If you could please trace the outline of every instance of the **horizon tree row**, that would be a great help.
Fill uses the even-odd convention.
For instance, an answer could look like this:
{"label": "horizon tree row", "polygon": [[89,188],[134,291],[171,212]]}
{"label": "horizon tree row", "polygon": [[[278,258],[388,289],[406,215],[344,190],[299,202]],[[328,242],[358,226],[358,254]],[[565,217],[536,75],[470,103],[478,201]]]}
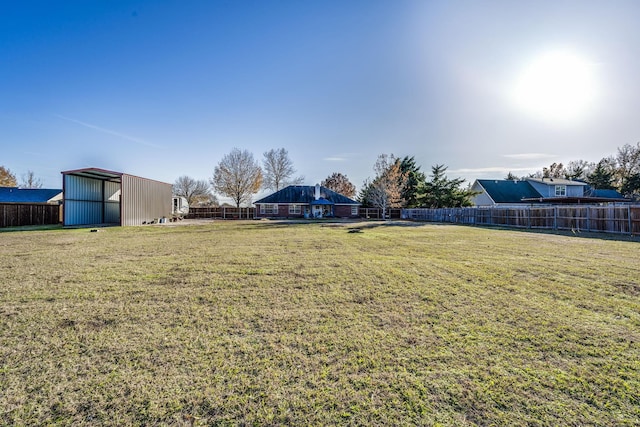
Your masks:
{"label": "horizon tree row", "polygon": [[[590,162],[583,160],[573,160],[568,162],[566,166],[562,163],[554,163],[528,176],[532,178],[561,178],[581,181],[585,182],[595,189],[611,189],[616,190],[626,197],[636,200],[640,199],[640,141],[636,145],[626,144],[618,148],[616,155],[611,155],[603,158],[597,162]],[[523,179],[527,177],[519,177],[509,172],[506,179]]]}
{"label": "horizon tree row", "polygon": [[384,214],[388,208],[442,208],[472,206],[471,197],[476,193],[467,188],[460,187],[466,180],[461,178],[448,179],[445,174],[447,167],[443,164],[437,164],[432,167],[429,181],[416,163],[414,157],[405,156],[402,160],[392,155],[380,154],[374,166],[375,178],[367,179],[359,195],[359,200],[363,206],[367,206],[380,208]]}
{"label": "horizon tree row", "polygon": [[245,149],[234,148],[230,153],[224,156],[214,169],[213,176],[208,180],[196,180],[186,175],[178,178],[175,182],[173,188],[174,195],[185,197],[190,205],[218,205],[218,199],[213,192],[232,199],[238,208],[243,204],[250,204],[252,196],[262,189],[277,191],[289,185],[301,184],[304,180],[304,176],[293,177],[296,171],[286,149],[272,149],[263,153],[262,166],[255,160],[252,153]]}
{"label": "horizon tree row", "polygon": [[0,165],[0,187],[16,187],[24,189],[39,189],[43,187],[42,181],[36,177],[33,171],[29,170],[21,176],[21,181],[19,185],[18,183],[15,174],[10,171],[11,170]]}
{"label": "horizon tree row", "polygon": [[[380,154],[373,167],[374,177],[366,179],[356,199],[356,188],[343,173],[334,172],[321,182],[322,186],[359,201],[364,207],[377,207],[385,211],[389,208],[442,208],[472,206],[471,198],[475,195],[468,184],[464,189],[465,178],[450,178],[446,176],[447,165],[441,164],[432,165],[429,177],[423,172],[413,156],[406,156],[401,159],[391,154]],[[264,153],[261,166],[249,151],[235,148],[215,166],[213,176],[208,180],[196,180],[187,176],[178,177],[174,185],[174,194],[186,197],[190,205],[201,204],[218,205],[218,200],[214,192],[232,199],[238,208],[243,203],[250,204],[252,196],[262,189],[277,191],[289,185],[302,184],[304,176],[294,176],[296,171],[286,149],[272,149]],[[554,163],[528,176],[582,180],[597,189],[615,189],[627,197],[640,200],[640,141],[634,145],[626,144],[618,149],[616,156],[608,156],[596,163],[582,160],[570,161],[566,167],[561,163]],[[509,172],[506,179],[524,179]]]}
{"label": "horizon tree row", "polygon": [[[271,149],[263,154],[262,166],[255,160],[253,154],[245,149],[234,148],[229,154],[225,155],[215,167],[213,175],[208,182],[204,180],[196,180],[187,176],[178,177],[174,185],[174,194],[186,198],[189,204],[218,205],[218,200],[213,192],[232,199],[237,207],[251,203],[252,196],[262,189],[267,190],[278,191],[286,186],[301,184],[304,180],[303,176],[294,177],[296,171],[286,149]],[[388,208],[407,207],[446,207],[471,206],[470,198],[473,194],[470,190],[461,188],[461,184],[465,182],[463,178],[448,179],[445,174],[447,167],[443,165],[432,166],[431,180],[428,180],[415,161],[414,157],[407,156],[401,160],[393,155],[381,154],[374,165],[375,178],[366,180],[357,198],[364,206],[381,208],[385,212]],[[351,198],[356,198],[356,188],[344,173],[334,172],[321,182],[323,186]]]}

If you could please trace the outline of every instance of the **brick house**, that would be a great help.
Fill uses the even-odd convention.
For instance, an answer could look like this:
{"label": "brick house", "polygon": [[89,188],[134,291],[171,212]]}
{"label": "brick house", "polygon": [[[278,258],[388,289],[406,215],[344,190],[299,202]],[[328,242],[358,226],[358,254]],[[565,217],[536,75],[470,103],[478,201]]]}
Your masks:
{"label": "brick house", "polygon": [[256,207],[255,218],[324,218],[328,217],[351,218],[357,218],[360,203],[318,184],[314,186],[291,185],[259,200],[254,203]]}

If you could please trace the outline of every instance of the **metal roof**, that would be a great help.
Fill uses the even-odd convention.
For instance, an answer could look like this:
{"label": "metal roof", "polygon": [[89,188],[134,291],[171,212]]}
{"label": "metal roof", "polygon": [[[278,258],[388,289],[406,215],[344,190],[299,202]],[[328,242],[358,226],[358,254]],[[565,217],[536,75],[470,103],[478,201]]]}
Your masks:
{"label": "metal roof", "polygon": [[14,187],[0,187],[0,202],[9,203],[46,203],[62,193],[62,189],[22,189]]}
{"label": "metal roof", "polygon": [[333,205],[334,203],[323,198],[319,198],[321,199],[311,201],[310,204],[313,205]]}
{"label": "metal roof", "polygon": [[588,184],[584,182],[580,181],[572,180],[561,178],[526,178],[527,181],[531,181],[548,185],[566,185],[583,186],[587,186]]}
{"label": "metal roof", "polygon": [[[311,186],[291,185],[280,190],[253,203],[256,204],[338,204],[359,205],[360,203],[320,185],[320,200],[315,200],[315,186]],[[323,198],[326,202],[320,202]]]}
{"label": "metal roof", "polygon": [[526,181],[516,180],[477,180],[477,181],[495,203],[521,203],[525,199],[539,198],[542,197],[540,193],[536,191],[530,183]]}
{"label": "metal roof", "polygon": [[85,168],[83,169],[79,169],[60,172],[64,175],[70,175],[79,176],[96,179],[109,181],[120,182],[122,177],[124,174],[120,172],[111,171],[103,169],[97,168]]}
{"label": "metal roof", "polygon": [[617,191],[613,189],[598,189],[590,188],[585,191],[585,196],[594,197],[613,199],[624,199],[623,195]]}
{"label": "metal roof", "polygon": [[546,203],[553,204],[583,204],[606,203],[627,203],[632,200],[624,198],[596,197],[586,196],[582,197],[574,196],[573,197],[569,196],[570,197],[555,197],[541,198],[543,197],[528,199],[523,199],[524,202]]}

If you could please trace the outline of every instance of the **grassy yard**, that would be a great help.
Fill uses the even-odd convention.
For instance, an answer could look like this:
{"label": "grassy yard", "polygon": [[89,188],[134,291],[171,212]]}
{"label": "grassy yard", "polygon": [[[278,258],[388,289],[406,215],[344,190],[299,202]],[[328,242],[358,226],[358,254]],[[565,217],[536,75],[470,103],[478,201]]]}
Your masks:
{"label": "grassy yard", "polygon": [[9,425],[242,425],[427,425],[458,426],[491,425],[640,425],[640,242],[455,226],[365,224],[361,233],[349,233],[352,224],[290,224],[258,222],[217,222],[206,225],[111,228],[95,233],[88,230],[38,230],[0,234],[0,424]]}

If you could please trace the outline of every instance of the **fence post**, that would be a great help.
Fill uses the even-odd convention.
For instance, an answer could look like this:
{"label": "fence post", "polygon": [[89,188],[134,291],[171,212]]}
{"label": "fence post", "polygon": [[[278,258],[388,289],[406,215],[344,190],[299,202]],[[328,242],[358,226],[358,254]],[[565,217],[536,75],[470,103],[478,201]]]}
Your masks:
{"label": "fence post", "polygon": [[627,205],[628,224],[629,234],[632,235],[632,227],[631,214],[631,210],[630,205]]}

